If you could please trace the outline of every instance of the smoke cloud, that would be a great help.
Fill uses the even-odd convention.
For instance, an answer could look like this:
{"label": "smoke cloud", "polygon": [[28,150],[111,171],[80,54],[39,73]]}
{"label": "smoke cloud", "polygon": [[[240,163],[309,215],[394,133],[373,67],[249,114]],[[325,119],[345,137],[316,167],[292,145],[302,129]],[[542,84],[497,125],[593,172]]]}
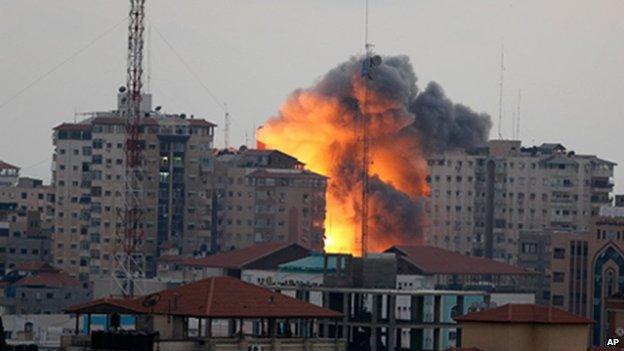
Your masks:
{"label": "smoke cloud", "polygon": [[326,237],[326,250],[336,252],[357,252],[360,238],[361,181],[362,177],[362,120],[366,117],[369,127],[370,162],[369,201],[369,237],[367,244],[370,251],[380,251],[394,244],[411,244],[423,241],[423,228],[426,223],[423,202],[428,193],[426,156],[451,149],[468,148],[485,144],[491,127],[490,117],[448,99],[439,84],[432,82],[421,93],[417,86],[417,77],[407,56],[386,56],[381,64],[370,70],[370,80],[361,76],[363,57],[354,57],[331,70],[311,87],[294,91],[281,107],[278,115],[270,119],[258,133],[258,139],[270,148],[279,149],[300,159],[312,170],[330,177],[327,196]]}

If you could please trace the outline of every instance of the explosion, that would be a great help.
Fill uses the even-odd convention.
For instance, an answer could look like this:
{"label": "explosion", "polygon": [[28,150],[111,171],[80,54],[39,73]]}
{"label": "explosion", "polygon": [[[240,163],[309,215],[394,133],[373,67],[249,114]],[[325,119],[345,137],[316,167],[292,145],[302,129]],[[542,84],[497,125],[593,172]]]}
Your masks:
{"label": "explosion", "polygon": [[426,157],[432,153],[454,148],[465,148],[485,144],[491,126],[490,116],[476,113],[462,105],[451,103],[437,83],[431,83],[420,93],[416,85],[417,79],[407,56],[388,56],[371,73],[372,79],[363,78],[360,71],[363,57],[355,57],[331,70],[310,88],[295,90],[281,107],[278,115],[270,119],[258,132],[258,140],[268,148],[277,149],[297,157],[311,170],[329,177],[326,199],[325,240],[325,251],[358,254],[360,250],[363,164],[362,120],[367,119],[369,134],[369,210],[367,247],[369,252],[379,252],[392,245],[423,243],[423,231],[427,222],[424,209],[424,197],[429,195]]}

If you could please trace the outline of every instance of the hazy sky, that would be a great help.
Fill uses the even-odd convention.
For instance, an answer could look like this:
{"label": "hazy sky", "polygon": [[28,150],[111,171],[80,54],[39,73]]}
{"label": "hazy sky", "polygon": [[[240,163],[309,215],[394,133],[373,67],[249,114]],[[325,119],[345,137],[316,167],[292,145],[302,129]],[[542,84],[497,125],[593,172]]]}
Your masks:
{"label": "hazy sky", "polygon": [[[420,88],[433,79],[441,84],[450,98],[493,116],[492,137],[497,137],[498,93],[501,42],[505,47],[505,78],[503,136],[511,137],[512,115],[516,109],[518,90],[522,89],[520,138],[527,144],[558,141],[580,153],[593,153],[624,165],[622,129],[624,122],[624,1],[609,0],[516,0],[512,1],[370,0],[370,38],[379,54],[408,54],[419,78]],[[232,115],[231,140],[237,145],[245,142],[245,132],[251,142],[253,129],[274,114],[292,90],[310,85],[325,72],[351,55],[363,52],[364,0],[264,0],[260,1],[224,0],[147,0],[148,14],[151,25],[151,90],[155,103],[170,112],[185,112],[223,125],[223,111],[214,99],[227,104]],[[0,159],[22,166],[24,175],[50,178],[51,128],[65,121],[73,121],[75,112],[115,109],[116,88],[125,83],[127,0],[56,0],[52,1],[0,0]],[[624,172],[617,172],[618,189],[624,189]],[[218,128],[216,146],[223,145],[223,131]]]}

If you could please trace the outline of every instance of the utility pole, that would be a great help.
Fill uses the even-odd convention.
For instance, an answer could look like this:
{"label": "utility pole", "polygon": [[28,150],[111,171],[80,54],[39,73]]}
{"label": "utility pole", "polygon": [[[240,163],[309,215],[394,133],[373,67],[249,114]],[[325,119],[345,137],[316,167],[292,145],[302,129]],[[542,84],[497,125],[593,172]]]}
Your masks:
{"label": "utility pole", "polygon": [[145,0],[130,0],[128,35],[127,80],[127,103],[125,111],[120,111],[125,117],[126,140],[125,145],[125,189],[124,208],[121,214],[121,227],[117,231],[117,248],[115,255],[113,274],[113,279],[124,296],[134,296],[138,287],[136,281],[144,277],[144,258],[142,245],[144,233],[143,187],[144,173],[142,168],[143,154],[143,147],[140,133],[141,119],[141,106],[142,78],[143,70],[142,66],[144,39]]}

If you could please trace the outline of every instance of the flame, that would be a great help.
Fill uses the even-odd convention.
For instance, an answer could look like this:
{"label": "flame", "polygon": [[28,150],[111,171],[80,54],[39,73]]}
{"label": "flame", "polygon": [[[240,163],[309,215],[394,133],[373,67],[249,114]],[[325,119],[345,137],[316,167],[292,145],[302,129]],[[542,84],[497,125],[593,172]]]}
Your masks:
{"label": "flame", "polygon": [[425,180],[427,168],[419,140],[409,133],[401,133],[402,129],[413,122],[413,117],[407,110],[405,101],[389,98],[378,90],[369,88],[355,67],[351,73],[347,97],[321,91],[319,84],[309,89],[295,91],[280,108],[278,116],[270,119],[258,132],[257,139],[269,149],[278,149],[296,157],[310,170],[329,177],[326,199],[325,238],[325,252],[359,254],[361,246],[361,221],[360,217],[362,186],[362,159],[361,118],[367,118],[369,127],[370,163],[371,190],[369,197],[369,237],[367,244],[369,252],[381,251],[392,245],[419,242],[422,238],[423,215],[412,219],[402,215],[405,206],[418,206],[429,192],[429,188]]}

